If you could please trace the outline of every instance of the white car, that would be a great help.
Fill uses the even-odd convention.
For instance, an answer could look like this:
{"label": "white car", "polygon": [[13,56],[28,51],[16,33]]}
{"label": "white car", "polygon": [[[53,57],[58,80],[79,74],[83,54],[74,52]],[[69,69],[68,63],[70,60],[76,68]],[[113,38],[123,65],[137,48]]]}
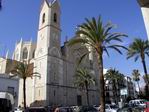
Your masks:
{"label": "white car", "polygon": [[[119,109],[117,105],[106,104],[105,107],[105,112],[117,112],[118,108]],[[100,108],[99,109],[100,111]]]}
{"label": "white car", "polygon": [[143,99],[137,99],[135,100],[130,100],[129,103],[130,106],[139,106],[145,108],[146,106],[146,105]]}
{"label": "white car", "polygon": [[15,112],[23,112],[23,110],[19,108],[15,108],[14,111]]}

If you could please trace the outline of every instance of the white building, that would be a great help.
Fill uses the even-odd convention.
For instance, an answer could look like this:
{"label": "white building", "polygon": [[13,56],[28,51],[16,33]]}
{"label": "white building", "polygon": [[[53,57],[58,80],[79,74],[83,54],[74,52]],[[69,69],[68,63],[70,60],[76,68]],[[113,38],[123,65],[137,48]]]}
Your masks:
{"label": "white building", "polygon": [[144,21],[147,33],[148,37],[149,40],[149,0],[138,0],[138,2],[141,7],[141,9]]}
{"label": "white building", "polygon": [[18,106],[18,98],[19,84],[19,80],[16,78],[10,78],[8,75],[4,74],[0,74],[0,93],[6,93],[4,94],[11,93],[9,94],[13,95],[13,99],[12,100],[14,99],[13,103],[14,101],[14,104],[13,106],[15,107]]}
{"label": "white building", "polygon": [[[80,51],[74,52],[74,50],[81,46],[76,46],[72,47],[68,46],[68,42],[64,42],[64,46],[61,46],[61,28],[60,21],[61,13],[60,4],[58,0],[43,0],[40,11],[38,34],[37,39],[37,43],[33,43],[32,41],[26,42],[21,39],[16,45],[13,55],[13,60],[21,61],[31,59],[31,62],[33,62],[35,67],[34,72],[39,72],[42,78],[36,77],[32,79],[27,79],[26,89],[27,95],[27,106],[34,105],[38,106],[53,105],[87,105],[86,94],[82,92],[74,86],[74,77],[77,66],[77,61],[80,56],[84,51],[89,50],[88,47],[84,48]],[[89,89],[89,101],[91,105],[95,104],[99,104],[99,85],[97,63],[96,58],[92,52],[83,62],[82,66],[92,70],[96,79],[97,85],[93,86]],[[13,63],[9,64],[7,58],[6,60],[2,59],[0,66],[1,66],[1,72],[8,72],[11,67]],[[23,105],[22,81],[20,79],[19,94],[19,105]]]}
{"label": "white building", "polygon": [[121,101],[122,98],[124,102],[125,101],[126,101],[127,98],[135,98],[136,96],[135,92],[136,90],[135,85],[130,77],[126,76],[125,77],[124,75],[123,80],[119,81],[118,80],[115,86],[116,90],[115,92],[113,82],[111,82],[108,80],[106,80],[105,91],[106,99],[106,103],[117,103]]}

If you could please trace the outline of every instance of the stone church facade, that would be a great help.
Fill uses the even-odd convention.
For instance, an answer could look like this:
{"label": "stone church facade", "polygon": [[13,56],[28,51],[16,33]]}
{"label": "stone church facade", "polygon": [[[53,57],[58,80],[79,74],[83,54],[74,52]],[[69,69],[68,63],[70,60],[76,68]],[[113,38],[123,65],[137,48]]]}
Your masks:
{"label": "stone church facade", "polygon": [[[63,46],[61,46],[61,28],[60,21],[61,13],[60,4],[58,0],[50,1],[44,0],[41,6],[40,12],[39,23],[38,34],[37,39],[37,43],[33,43],[32,41],[24,41],[21,39],[16,45],[13,55],[13,60],[21,61],[30,59],[33,64],[34,62],[34,72],[40,73],[40,77],[28,78],[26,84],[27,105],[43,106],[52,105],[62,105],[66,106],[71,105],[87,105],[86,97],[86,93],[81,91],[74,86],[74,76],[76,72],[77,66],[77,61],[81,54],[87,50],[91,50],[89,46],[87,46],[80,51],[76,50],[81,46],[79,45],[72,47],[68,46],[68,41],[65,42]],[[95,105],[99,104],[99,82],[98,78],[99,76],[97,66],[97,62],[94,53],[90,53],[85,59],[80,66],[91,70],[96,81],[96,85],[92,85],[89,90],[89,99],[90,105]],[[22,79],[20,81],[19,88],[18,105],[23,105]],[[5,66],[1,72],[5,72],[6,67]],[[1,64],[1,66],[5,64]],[[77,37],[72,37],[75,38]]]}

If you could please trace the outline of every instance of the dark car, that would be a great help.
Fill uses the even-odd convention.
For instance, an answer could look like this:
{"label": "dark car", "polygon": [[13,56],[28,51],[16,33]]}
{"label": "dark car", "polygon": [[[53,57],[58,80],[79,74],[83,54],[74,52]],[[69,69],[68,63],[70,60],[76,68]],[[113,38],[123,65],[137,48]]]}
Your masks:
{"label": "dark car", "polygon": [[79,112],[99,112],[95,107],[91,106],[83,106],[79,107]]}
{"label": "dark car", "polygon": [[144,109],[142,108],[137,107],[133,107],[129,106],[130,107],[125,107],[120,109],[119,108],[117,112],[144,112]]}
{"label": "dark car", "polygon": [[25,110],[27,111],[24,112],[47,112],[45,108],[43,107],[31,107]]}

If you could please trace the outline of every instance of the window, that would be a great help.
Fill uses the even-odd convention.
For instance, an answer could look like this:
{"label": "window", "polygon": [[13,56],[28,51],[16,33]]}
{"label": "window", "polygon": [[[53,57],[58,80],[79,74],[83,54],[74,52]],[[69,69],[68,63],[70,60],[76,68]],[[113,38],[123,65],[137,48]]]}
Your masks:
{"label": "window", "polygon": [[39,91],[39,97],[40,95],[40,89]]}
{"label": "window", "polygon": [[8,87],[8,93],[12,93],[10,94],[14,95],[14,87]]}
{"label": "window", "polygon": [[32,58],[35,58],[35,51],[34,49],[32,56]]}
{"label": "window", "polygon": [[82,105],[82,96],[81,95],[77,95],[77,104],[78,106]]}
{"label": "window", "polygon": [[56,91],[54,89],[53,93],[54,91],[54,97],[56,95]]}
{"label": "window", "polygon": [[57,23],[57,15],[58,14],[54,13],[54,22]]}
{"label": "window", "polygon": [[28,55],[28,51],[27,48],[24,48],[23,51],[23,59],[27,59]]}
{"label": "window", "polygon": [[45,21],[45,12],[42,17],[42,23],[46,22]]}

